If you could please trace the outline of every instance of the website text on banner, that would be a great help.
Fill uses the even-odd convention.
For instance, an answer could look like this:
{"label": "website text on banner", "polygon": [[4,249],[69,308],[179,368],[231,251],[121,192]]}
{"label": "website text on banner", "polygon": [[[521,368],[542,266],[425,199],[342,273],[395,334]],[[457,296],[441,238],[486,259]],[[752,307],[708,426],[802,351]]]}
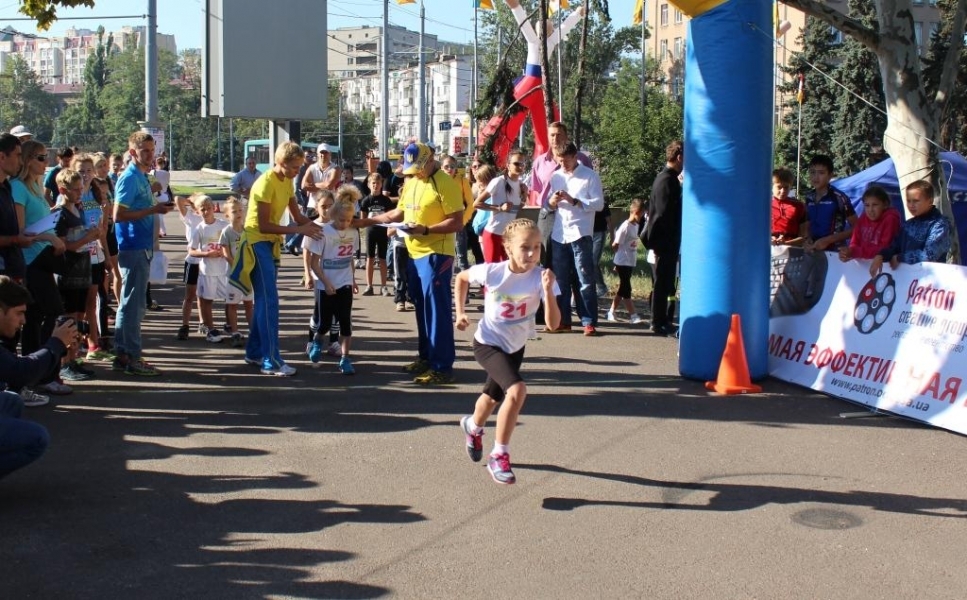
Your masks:
{"label": "website text on banner", "polygon": [[967,267],[935,263],[901,264],[895,272],[887,264],[879,275],[871,279],[868,260],[854,260],[843,264],[836,254],[817,252],[809,254],[798,248],[774,247],[772,261],[772,294],[770,310],[769,371],[772,376],[841,398],[967,435],[967,351]]}

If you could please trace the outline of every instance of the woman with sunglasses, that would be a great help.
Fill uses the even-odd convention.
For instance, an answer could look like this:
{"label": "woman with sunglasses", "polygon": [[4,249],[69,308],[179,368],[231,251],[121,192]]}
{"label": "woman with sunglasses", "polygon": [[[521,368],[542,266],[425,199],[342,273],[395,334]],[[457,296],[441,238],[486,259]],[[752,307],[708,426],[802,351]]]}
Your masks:
{"label": "woman with sunglasses", "polygon": [[[54,275],[63,270],[65,245],[52,228],[35,235],[32,244],[22,250],[27,267],[25,284],[34,301],[28,304],[21,335],[22,343],[22,355],[26,356],[38,350],[52,335],[57,317],[65,312]],[[51,211],[45,197],[44,177],[48,162],[47,148],[39,141],[29,140],[22,145],[23,166],[17,178],[11,180],[11,187],[20,231],[50,216]],[[70,394],[71,388],[52,378],[36,387],[34,391],[55,394]]]}
{"label": "woman with sunglasses", "polygon": [[487,221],[481,236],[481,244],[483,248],[484,262],[493,263],[508,260],[502,239],[503,232],[507,225],[515,219],[527,195],[526,185],[520,180],[524,167],[524,157],[521,151],[515,150],[508,155],[505,173],[491,180],[484,191],[477,198],[473,206],[478,210],[490,211],[491,215]]}

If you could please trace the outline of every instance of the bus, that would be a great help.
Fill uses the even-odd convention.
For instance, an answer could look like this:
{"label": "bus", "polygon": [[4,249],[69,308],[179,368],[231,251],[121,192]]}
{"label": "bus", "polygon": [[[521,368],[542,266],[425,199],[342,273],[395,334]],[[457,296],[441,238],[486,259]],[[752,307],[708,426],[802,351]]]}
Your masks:
{"label": "bus", "polygon": [[[250,157],[255,157],[256,168],[263,173],[270,169],[274,161],[272,161],[274,150],[269,148],[269,139],[252,139],[244,142],[243,154],[244,158],[243,162]],[[302,141],[301,145],[304,151],[314,153],[320,142],[308,142]],[[334,150],[335,155],[339,153],[339,148],[334,145],[330,145]],[[333,162],[337,162],[334,155]]]}

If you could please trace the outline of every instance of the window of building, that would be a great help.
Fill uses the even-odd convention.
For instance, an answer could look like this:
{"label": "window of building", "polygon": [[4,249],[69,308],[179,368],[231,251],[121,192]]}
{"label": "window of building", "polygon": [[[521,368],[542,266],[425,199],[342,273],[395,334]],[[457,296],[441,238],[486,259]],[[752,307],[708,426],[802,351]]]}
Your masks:
{"label": "window of building", "polygon": [[914,22],[914,30],[916,43],[918,48],[922,48],[923,44],[923,22]]}
{"label": "window of building", "polygon": [[674,53],[673,55],[675,59],[681,59],[683,51],[683,38],[677,36],[674,40]]}
{"label": "window of building", "polygon": [[683,14],[681,10],[675,9],[674,16],[674,22],[677,24],[681,24],[683,21]]}
{"label": "window of building", "polygon": [[668,26],[668,12],[669,8],[667,3],[661,5],[660,10],[660,26]]}
{"label": "window of building", "polygon": [[668,39],[662,39],[659,43],[659,54],[658,58],[659,62],[663,62],[667,58],[668,50]]}
{"label": "window of building", "polygon": [[832,26],[830,29],[830,44],[835,45],[839,45],[843,43],[843,37],[842,32]]}
{"label": "window of building", "polygon": [[347,64],[353,64],[354,62],[354,58],[352,57],[347,57]]}

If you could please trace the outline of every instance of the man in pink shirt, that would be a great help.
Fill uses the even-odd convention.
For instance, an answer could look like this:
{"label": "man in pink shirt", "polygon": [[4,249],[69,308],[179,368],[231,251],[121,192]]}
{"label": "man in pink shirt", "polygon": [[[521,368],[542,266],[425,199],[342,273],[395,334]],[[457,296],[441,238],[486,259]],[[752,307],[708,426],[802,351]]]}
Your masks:
{"label": "man in pink shirt", "polygon": [[[549,268],[551,264],[550,251],[550,238],[554,225],[556,212],[548,207],[548,201],[550,193],[549,181],[554,172],[561,168],[554,156],[554,150],[558,149],[560,154],[569,141],[566,125],[560,121],[552,123],[549,127],[549,143],[550,147],[547,152],[534,158],[531,171],[530,184],[530,205],[542,207],[538,217],[538,226],[541,233],[542,247],[541,265]],[[590,159],[582,152],[578,152],[577,158],[580,163],[589,168],[593,168]]]}

